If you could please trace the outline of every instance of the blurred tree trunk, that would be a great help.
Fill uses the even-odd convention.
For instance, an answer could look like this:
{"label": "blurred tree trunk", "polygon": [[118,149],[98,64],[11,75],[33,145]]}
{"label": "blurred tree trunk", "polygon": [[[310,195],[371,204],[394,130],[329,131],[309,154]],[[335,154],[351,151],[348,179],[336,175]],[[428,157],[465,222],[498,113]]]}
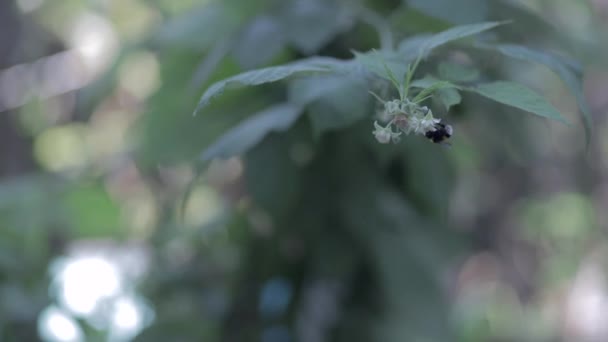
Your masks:
{"label": "blurred tree trunk", "polygon": [[[35,164],[32,157],[31,140],[24,137],[20,132],[16,120],[16,110],[8,110],[10,111],[0,113],[0,177],[15,176],[33,169]],[[15,64],[17,53],[22,35],[23,21],[13,1],[0,1],[0,70],[6,69]]]}

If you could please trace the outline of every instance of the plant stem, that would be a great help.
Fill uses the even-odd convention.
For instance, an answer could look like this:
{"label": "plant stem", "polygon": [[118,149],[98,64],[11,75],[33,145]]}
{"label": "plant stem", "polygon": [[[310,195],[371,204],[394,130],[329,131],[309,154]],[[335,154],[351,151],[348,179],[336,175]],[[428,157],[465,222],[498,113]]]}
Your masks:
{"label": "plant stem", "polygon": [[407,97],[412,79],[419,64],[422,58],[422,53],[419,53],[417,58],[415,62],[414,63],[413,67],[409,67],[412,65],[408,65],[408,70],[406,74],[406,78],[404,86],[405,90],[404,91],[405,96]]}

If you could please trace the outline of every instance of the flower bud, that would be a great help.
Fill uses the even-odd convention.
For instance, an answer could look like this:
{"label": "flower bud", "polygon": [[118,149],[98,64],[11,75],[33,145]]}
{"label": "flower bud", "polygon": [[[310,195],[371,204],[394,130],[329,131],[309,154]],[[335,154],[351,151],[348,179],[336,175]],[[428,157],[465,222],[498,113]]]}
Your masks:
{"label": "flower bud", "polygon": [[386,111],[389,115],[393,115],[397,114],[400,110],[400,102],[397,100],[392,100],[394,101],[389,101],[385,103],[385,107]]}

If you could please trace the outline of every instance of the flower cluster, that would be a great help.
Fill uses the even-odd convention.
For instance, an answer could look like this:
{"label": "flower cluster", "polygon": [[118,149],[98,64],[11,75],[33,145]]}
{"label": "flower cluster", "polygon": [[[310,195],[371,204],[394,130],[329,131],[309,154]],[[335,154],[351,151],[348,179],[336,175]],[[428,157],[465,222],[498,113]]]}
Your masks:
{"label": "flower cluster", "polygon": [[440,122],[440,119],[434,118],[432,112],[429,108],[410,101],[408,99],[402,100],[395,99],[395,100],[384,102],[384,110],[380,114],[381,121],[389,122],[384,126],[380,125],[376,120],[374,123],[375,130],[371,133],[373,133],[378,142],[385,144],[390,142],[397,143],[400,139],[401,133],[409,134],[411,133],[425,135],[429,132],[435,131],[437,126]]}

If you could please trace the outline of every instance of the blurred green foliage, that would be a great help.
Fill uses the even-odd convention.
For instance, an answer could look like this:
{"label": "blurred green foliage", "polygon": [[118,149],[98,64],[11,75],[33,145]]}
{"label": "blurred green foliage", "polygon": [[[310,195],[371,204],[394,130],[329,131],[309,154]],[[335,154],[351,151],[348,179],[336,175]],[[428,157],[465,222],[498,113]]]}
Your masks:
{"label": "blurred green foliage", "polygon": [[[87,75],[79,86],[44,97],[44,82],[31,82],[33,98],[7,112],[7,126],[19,139],[0,136],[22,153],[0,154],[0,322],[0,341],[35,341],[45,337],[41,311],[59,306],[83,334],[71,340],[102,341],[414,341],[519,341],[600,340],[608,335],[589,327],[595,316],[576,317],[589,293],[608,298],[600,280],[606,271],[603,205],[607,204],[604,157],[608,145],[600,138],[605,128],[602,120],[591,120],[603,108],[584,85],[591,67],[603,68],[601,38],[606,26],[565,26],[564,17],[599,21],[600,14],[590,10],[600,2],[441,0],[332,0],[178,1],[160,0],[95,1],[17,1],[7,6],[6,14],[20,19],[25,47],[14,50],[17,58],[2,62],[1,81],[11,65],[36,66],[32,60],[64,51],[75,51],[83,59],[61,71],[68,75]],[[151,309],[132,334],[118,335],[111,326],[112,310],[105,308],[87,317],[62,303],[57,259],[78,255],[82,248],[114,259],[124,274],[123,288]],[[414,79],[416,92],[434,86],[439,78],[450,82],[424,104],[456,128],[451,148],[430,143],[422,137],[407,136],[398,144],[380,145],[371,133],[379,104],[367,91],[373,90],[388,100],[399,96],[389,83],[387,69],[402,77],[421,52],[423,57]],[[141,250],[136,267],[121,258],[123,252]],[[36,162],[13,173],[8,165],[22,159]],[[48,81],[58,87],[68,81],[58,76]]]}

